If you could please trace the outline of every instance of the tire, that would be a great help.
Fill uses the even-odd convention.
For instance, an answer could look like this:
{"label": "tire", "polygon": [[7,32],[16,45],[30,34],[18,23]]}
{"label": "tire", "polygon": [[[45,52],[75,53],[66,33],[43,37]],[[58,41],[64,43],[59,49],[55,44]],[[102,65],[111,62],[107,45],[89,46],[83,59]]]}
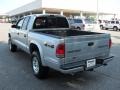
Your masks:
{"label": "tire", "polygon": [[113,31],[117,31],[119,29],[116,27],[117,26],[113,27]]}
{"label": "tire", "polygon": [[17,50],[17,46],[13,44],[12,43],[11,39],[10,38],[8,42],[9,44],[9,50],[12,52],[16,52]]}
{"label": "tire", "polygon": [[39,51],[33,51],[31,57],[31,61],[33,73],[36,77],[40,79],[44,79],[47,78],[49,69],[50,68],[42,66],[41,60],[40,56]]}
{"label": "tire", "polygon": [[81,30],[81,28],[79,27],[76,28],[79,30]]}
{"label": "tire", "polygon": [[103,30],[104,30],[104,29],[103,25],[100,25],[100,29]]}
{"label": "tire", "polygon": [[108,28],[105,28],[105,30],[108,30]]}

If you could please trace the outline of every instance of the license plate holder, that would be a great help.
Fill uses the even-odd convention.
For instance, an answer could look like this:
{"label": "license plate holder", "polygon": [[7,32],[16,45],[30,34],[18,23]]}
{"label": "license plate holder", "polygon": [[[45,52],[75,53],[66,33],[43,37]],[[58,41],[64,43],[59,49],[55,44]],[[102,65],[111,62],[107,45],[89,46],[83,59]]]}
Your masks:
{"label": "license plate holder", "polygon": [[87,60],[86,63],[87,68],[90,68],[95,66],[96,64],[96,59],[89,59],[91,60]]}

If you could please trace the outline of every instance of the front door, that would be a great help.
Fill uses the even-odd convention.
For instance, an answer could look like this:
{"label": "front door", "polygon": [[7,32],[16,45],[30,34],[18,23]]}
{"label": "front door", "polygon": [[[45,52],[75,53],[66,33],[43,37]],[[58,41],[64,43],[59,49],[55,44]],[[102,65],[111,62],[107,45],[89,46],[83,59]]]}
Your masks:
{"label": "front door", "polygon": [[13,31],[13,39],[14,41],[13,42],[19,47],[21,47],[20,37],[19,39],[20,32],[22,29],[22,27],[24,19],[23,18],[19,20],[16,25],[16,27],[17,28],[13,29],[12,33]]}

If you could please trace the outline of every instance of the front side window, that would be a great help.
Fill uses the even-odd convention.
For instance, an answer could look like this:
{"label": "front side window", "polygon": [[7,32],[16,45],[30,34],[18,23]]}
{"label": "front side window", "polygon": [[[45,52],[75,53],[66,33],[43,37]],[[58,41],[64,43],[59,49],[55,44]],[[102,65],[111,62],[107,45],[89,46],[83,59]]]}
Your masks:
{"label": "front side window", "polygon": [[20,28],[18,29],[22,28],[23,23],[24,19],[20,19],[17,24],[17,28]]}

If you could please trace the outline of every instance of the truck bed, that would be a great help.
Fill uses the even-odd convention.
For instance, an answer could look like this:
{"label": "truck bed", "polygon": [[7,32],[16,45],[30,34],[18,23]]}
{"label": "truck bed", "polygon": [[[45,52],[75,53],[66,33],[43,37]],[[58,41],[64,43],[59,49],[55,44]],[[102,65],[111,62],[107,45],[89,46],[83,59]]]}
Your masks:
{"label": "truck bed", "polygon": [[85,31],[81,31],[68,29],[66,30],[48,30],[38,31],[45,34],[58,36],[63,37],[75,36],[86,35],[100,34],[101,34],[103,33],[90,32]]}
{"label": "truck bed", "polygon": [[[107,34],[93,32],[81,31],[69,29],[65,30],[47,30],[39,31],[39,33],[42,33],[51,37],[58,38],[56,37],[61,38],[63,38],[65,43],[65,59],[64,64],[66,65],[62,66],[66,68],[70,68],[74,67],[79,66],[79,62],[86,60],[99,58],[102,57],[107,57],[109,53],[109,42],[110,36]],[[70,64],[72,63],[72,65],[68,65]]]}

